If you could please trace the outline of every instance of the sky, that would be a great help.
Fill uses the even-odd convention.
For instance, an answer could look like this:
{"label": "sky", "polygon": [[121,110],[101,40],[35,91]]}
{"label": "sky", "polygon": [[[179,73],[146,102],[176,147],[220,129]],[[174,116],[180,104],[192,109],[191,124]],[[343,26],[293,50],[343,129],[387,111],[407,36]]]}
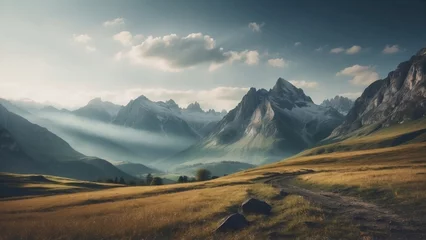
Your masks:
{"label": "sky", "polygon": [[280,76],[302,89],[317,103],[340,94],[355,99],[373,81],[383,78],[401,62],[407,60],[421,48],[426,46],[426,0],[369,1],[309,0],[289,1],[261,0],[154,0],[124,1],[96,0],[89,1],[19,0],[0,0],[0,98],[13,99],[31,99],[35,101],[73,109],[84,105],[90,100],[97,97],[123,105],[143,94],[155,102],[173,99],[183,107],[197,100],[204,109],[228,110],[235,107],[250,87],[271,89]]}

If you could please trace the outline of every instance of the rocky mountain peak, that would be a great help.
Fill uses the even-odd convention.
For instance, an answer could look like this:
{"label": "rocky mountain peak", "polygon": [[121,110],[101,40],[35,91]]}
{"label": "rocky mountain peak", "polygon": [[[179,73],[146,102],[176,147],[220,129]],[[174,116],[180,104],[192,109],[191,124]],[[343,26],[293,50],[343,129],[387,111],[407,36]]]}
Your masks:
{"label": "rocky mountain peak", "polygon": [[197,102],[193,102],[195,103],[192,103],[187,106],[187,110],[193,112],[204,112],[201,108],[200,104]]}
{"label": "rocky mountain peak", "polygon": [[331,137],[345,136],[344,135],[369,124],[380,124],[380,126],[386,126],[404,121],[417,119],[426,116],[426,48],[423,48],[407,61],[400,63],[394,71],[390,72],[386,78],[376,81],[366,88],[360,98],[358,98],[353,107],[348,114],[343,124],[334,130]]}
{"label": "rocky mountain peak", "polygon": [[279,99],[284,99],[287,101],[294,102],[301,101],[306,102],[313,103],[312,99],[308,96],[306,96],[303,90],[299,88],[296,87],[288,81],[282,78],[279,78],[274,86],[270,91],[272,96]]}
{"label": "rocky mountain peak", "polygon": [[344,115],[345,115],[349,112],[352,107],[354,102],[350,99],[345,97],[339,96],[338,95],[333,98],[329,99],[325,99],[321,104],[321,106],[327,107],[331,107],[335,109],[340,113]]}
{"label": "rocky mountain peak", "polygon": [[426,54],[426,47],[421,49],[417,52],[416,56],[425,56]]}
{"label": "rocky mountain peak", "polygon": [[173,110],[178,110],[180,109],[178,104],[172,99],[171,99],[169,100],[168,100],[165,102],[168,107]]}
{"label": "rocky mountain peak", "polygon": [[89,101],[88,104],[91,105],[97,105],[102,104],[103,101],[102,100],[99,96],[98,98],[95,98]]}

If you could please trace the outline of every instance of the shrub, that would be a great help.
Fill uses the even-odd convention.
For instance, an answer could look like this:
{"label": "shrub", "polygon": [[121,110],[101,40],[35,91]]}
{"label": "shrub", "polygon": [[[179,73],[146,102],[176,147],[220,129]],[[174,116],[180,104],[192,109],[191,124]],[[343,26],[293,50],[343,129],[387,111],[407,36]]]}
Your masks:
{"label": "shrub", "polygon": [[159,177],[154,177],[152,180],[151,185],[163,185],[163,179]]}
{"label": "shrub", "polygon": [[205,181],[210,179],[211,177],[211,172],[209,170],[205,169],[198,169],[196,173],[196,180],[199,181]]}

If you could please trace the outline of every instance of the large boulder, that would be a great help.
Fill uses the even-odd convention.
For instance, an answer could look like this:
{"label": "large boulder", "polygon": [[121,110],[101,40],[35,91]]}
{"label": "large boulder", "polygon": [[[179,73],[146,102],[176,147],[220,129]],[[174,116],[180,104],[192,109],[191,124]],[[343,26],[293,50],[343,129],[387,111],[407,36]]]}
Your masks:
{"label": "large boulder", "polygon": [[238,230],[248,226],[249,223],[244,216],[238,213],[234,213],[225,218],[221,222],[216,230],[218,232],[222,232],[234,230]]}
{"label": "large boulder", "polygon": [[271,211],[272,207],[267,203],[263,201],[254,198],[250,198],[243,203],[242,202],[241,208],[244,214],[263,214],[268,215]]}

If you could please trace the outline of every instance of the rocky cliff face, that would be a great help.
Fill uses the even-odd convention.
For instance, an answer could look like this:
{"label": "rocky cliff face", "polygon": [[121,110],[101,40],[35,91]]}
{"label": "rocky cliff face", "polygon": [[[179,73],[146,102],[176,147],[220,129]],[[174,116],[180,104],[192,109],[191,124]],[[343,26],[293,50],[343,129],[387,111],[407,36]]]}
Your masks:
{"label": "rocky cliff face", "polygon": [[327,107],[331,107],[335,109],[344,115],[347,115],[354,103],[355,102],[350,99],[345,97],[340,96],[336,96],[333,98],[324,100],[321,104],[321,106]]}
{"label": "rocky cliff face", "polygon": [[[208,151],[221,152],[229,159],[236,156],[245,158],[236,160],[252,163],[262,163],[270,160],[264,160],[270,155],[277,160],[285,156],[294,154],[328,136],[333,129],[343,121],[343,116],[334,109],[315,105],[309,96],[305,95],[302,89],[297,88],[287,81],[280,77],[272,89],[268,90],[251,88],[236,108],[230,111],[215,127],[211,133],[198,144],[178,155],[182,159],[196,158],[193,153],[205,151],[205,155],[209,155]],[[262,158],[252,159],[259,154]]]}
{"label": "rocky cliff face", "polygon": [[366,125],[378,123],[382,126],[386,126],[397,123],[401,123],[408,120],[413,120],[426,116],[426,48],[423,48],[408,61],[402,63],[384,79],[376,81],[366,88],[361,97],[356,100],[353,107],[349,112],[343,124],[336,128],[333,132],[330,137],[339,137],[358,129]]}

